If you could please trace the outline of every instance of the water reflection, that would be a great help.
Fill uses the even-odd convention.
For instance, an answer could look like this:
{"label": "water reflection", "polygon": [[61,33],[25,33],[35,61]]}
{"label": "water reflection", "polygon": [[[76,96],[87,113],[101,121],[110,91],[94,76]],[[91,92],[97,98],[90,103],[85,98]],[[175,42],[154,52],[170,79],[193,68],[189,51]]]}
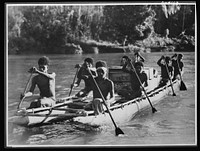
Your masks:
{"label": "water reflection", "polygon": [[[15,142],[19,145],[38,144],[42,144],[48,141],[55,139],[65,138],[66,137],[72,139],[72,138],[75,139],[81,136],[88,136],[95,135],[101,132],[102,130],[102,128],[96,126],[92,126],[80,123],[68,122],[58,122],[60,123],[49,124],[41,126],[33,127],[23,127],[17,126],[13,127],[13,128],[12,132],[10,130],[10,133],[12,133],[16,136],[17,136],[17,142]],[[10,138],[10,142],[12,142],[12,140],[16,139],[16,137],[13,138]]]}

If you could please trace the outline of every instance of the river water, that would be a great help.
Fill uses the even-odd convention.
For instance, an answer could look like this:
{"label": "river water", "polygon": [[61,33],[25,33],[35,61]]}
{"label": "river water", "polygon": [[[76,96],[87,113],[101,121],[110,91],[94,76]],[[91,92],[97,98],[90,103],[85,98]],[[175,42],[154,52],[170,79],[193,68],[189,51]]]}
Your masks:
{"label": "river water", "polygon": [[[115,147],[122,146],[192,146],[197,143],[197,124],[196,118],[197,114],[196,89],[195,52],[181,52],[185,55],[183,59],[184,65],[184,71],[183,80],[187,87],[187,91],[177,91],[175,96],[168,96],[154,106],[159,111],[153,114],[150,108],[138,114],[131,121],[117,126],[126,134],[122,137],[116,137],[114,126],[103,127],[96,129],[89,126],[73,123],[65,122],[67,121],[49,125],[45,125],[38,127],[26,128],[8,123],[8,119],[11,118],[16,110],[19,100],[20,93],[24,91],[25,86],[29,77],[28,69],[33,66],[37,66],[37,60],[41,55],[8,56],[7,69],[7,84],[6,115],[6,143],[8,147],[70,147],[78,147],[82,146],[86,147],[111,146]],[[95,62],[98,60],[105,60],[109,66],[120,64],[120,58],[126,54],[120,53],[110,53],[108,54],[94,54],[72,55],[46,55],[51,59],[51,64],[49,71],[54,71],[56,74],[56,93],[57,97],[63,97],[68,96],[70,85],[72,83],[76,70],[74,67],[76,63],[82,63],[86,57],[93,57]],[[157,52],[151,53],[142,54],[146,60],[145,61],[144,66],[150,66],[160,70],[156,63],[157,61],[163,53],[161,52]],[[77,92],[83,85],[82,81],[80,87],[73,89],[72,94]],[[173,53],[164,53],[170,57]],[[25,101],[24,104],[28,104],[31,102]],[[127,54],[125,55],[133,56],[133,54]],[[37,89],[35,92],[38,93]]]}

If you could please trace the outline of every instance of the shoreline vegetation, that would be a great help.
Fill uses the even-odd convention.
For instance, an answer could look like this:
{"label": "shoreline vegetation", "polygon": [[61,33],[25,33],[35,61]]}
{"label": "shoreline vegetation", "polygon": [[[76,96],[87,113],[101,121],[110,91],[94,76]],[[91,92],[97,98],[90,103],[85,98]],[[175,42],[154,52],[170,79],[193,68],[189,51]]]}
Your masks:
{"label": "shoreline vegetation", "polygon": [[111,53],[142,52],[147,53],[163,51],[195,51],[195,5],[167,4],[163,4],[159,5],[112,5],[82,5],[60,5],[20,6],[7,6],[8,16],[8,54],[14,54],[18,55],[23,54],[66,54]]}

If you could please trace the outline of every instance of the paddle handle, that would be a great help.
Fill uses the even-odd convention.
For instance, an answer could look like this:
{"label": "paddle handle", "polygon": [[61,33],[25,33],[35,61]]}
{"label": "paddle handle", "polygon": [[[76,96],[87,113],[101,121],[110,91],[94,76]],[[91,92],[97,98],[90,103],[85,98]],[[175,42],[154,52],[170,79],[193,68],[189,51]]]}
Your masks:
{"label": "paddle handle", "polygon": [[75,82],[75,80],[77,76],[79,69],[80,68],[77,68],[76,73],[74,77],[73,82],[71,86],[70,93],[69,91],[69,95],[70,97],[73,87],[73,86]]}
{"label": "paddle handle", "polygon": [[[26,93],[29,83],[33,74],[33,73],[32,71],[27,82],[25,88],[23,92],[23,95]],[[25,95],[24,97],[20,99],[20,103],[18,105],[17,109],[19,109],[20,108],[22,103],[25,98]]]}
{"label": "paddle handle", "polygon": [[116,129],[117,127],[117,126],[113,118],[107,105],[106,104],[105,98],[104,97],[96,81],[92,75],[92,74],[89,68],[88,69],[88,70],[95,84],[95,85],[97,88],[100,94],[104,104],[105,105],[108,112],[115,127]]}

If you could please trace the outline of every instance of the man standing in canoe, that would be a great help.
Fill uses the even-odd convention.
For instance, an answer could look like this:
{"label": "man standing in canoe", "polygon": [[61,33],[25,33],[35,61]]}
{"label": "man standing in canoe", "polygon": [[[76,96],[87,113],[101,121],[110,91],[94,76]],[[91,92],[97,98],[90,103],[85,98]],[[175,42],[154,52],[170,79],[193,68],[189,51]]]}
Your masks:
{"label": "man standing in canoe", "polygon": [[[94,78],[95,82],[96,80],[96,85],[93,80],[93,84],[92,86],[93,94],[93,101],[87,104],[85,108],[86,108],[92,104],[94,111],[95,115],[98,115],[103,112],[103,108],[102,104],[103,102],[102,97],[99,91],[100,90],[104,98],[105,102],[108,107],[115,101],[114,92],[114,84],[111,80],[107,78],[107,70],[106,63],[102,61],[100,61],[96,63],[97,69],[97,77]],[[98,85],[98,89],[97,87]]]}
{"label": "man standing in canoe", "polygon": [[25,93],[26,94],[21,94],[21,98],[25,97],[32,96],[35,88],[36,86],[39,88],[40,92],[40,97],[39,99],[32,102],[31,103],[29,108],[28,109],[32,108],[43,107],[47,107],[47,106],[51,107],[55,105],[55,100],[56,102],[55,95],[55,78],[56,74],[54,72],[52,73],[48,73],[49,62],[50,62],[48,57],[44,56],[40,58],[39,57],[38,64],[39,68],[33,67],[29,70],[29,72],[38,74],[32,78],[32,80],[29,92]]}
{"label": "man standing in canoe", "polygon": [[88,71],[88,69],[90,69],[92,73],[93,76],[96,76],[96,70],[97,69],[93,68],[93,59],[91,58],[87,58],[83,60],[85,61],[84,62],[83,64],[79,70],[77,76],[77,80],[73,86],[74,86],[78,87],[80,84],[81,80],[84,80],[85,86],[84,88],[79,91],[76,95],[78,97],[83,97],[88,95],[91,90],[92,90],[91,85],[92,80],[90,75]]}

